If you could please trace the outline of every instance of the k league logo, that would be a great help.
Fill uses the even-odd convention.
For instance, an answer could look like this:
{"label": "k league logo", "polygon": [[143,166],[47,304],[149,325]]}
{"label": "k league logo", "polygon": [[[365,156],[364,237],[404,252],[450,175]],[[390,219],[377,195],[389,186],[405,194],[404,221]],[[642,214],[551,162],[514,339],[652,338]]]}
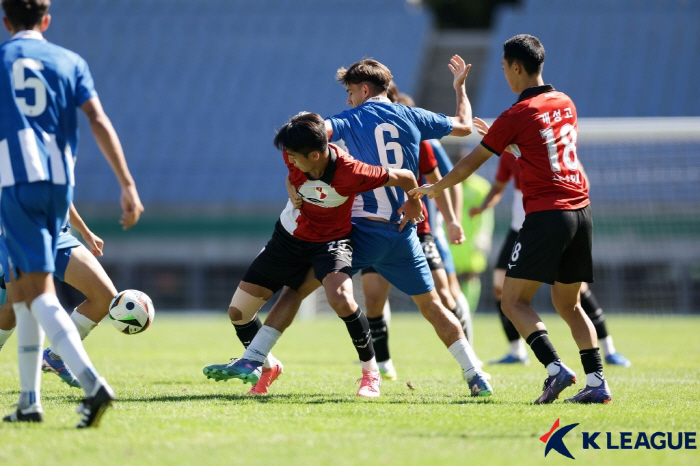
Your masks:
{"label": "k league logo", "polygon": [[[664,449],[677,450],[683,449],[690,450],[696,450],[696,432],[636,432],[636,437],[634,432],[582,432],[582,450],[638,450],[642,449],[649,450],[660,450]],[[545,445],[545,458],[552,449],[560,454],[571,459],[575,459],[568,449],[564,442],[564,437],[579,424],[570,424],[559,428],[561,420],[557,419],[548,433],[539,438]]]}

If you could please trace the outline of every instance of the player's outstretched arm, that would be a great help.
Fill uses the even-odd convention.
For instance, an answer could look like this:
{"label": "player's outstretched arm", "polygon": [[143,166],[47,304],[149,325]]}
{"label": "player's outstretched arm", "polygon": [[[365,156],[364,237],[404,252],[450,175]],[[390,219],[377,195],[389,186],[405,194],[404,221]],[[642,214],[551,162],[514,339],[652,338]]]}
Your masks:
{"label": "player's outstretched arm", "polygon": [[[434,198],[438,207],[443,216],[450,241],[453,244],[461,244],[466,240],[463,229],[460,223],[457,219],[452,203],[452,200],[449,192],[444,192]],[[438,168],[429,173],[424,173],[423,175],[428,182],[432,184],[437,183],[442,177]]]}
{"label": "player's outstretched arm", "polygon": [[88,118],[91,130],[101,150],[108,161],[119,182],[122,189],[121,198],[121,203],[123,214],[120,222],[125,230],[137,223],[144,209],[142,205],[133,179],[129,171],[124,155],[122,147],[116,132],[111,122],[105,113],[98,97],[93,97],[84,103],[81,108]]}
{"label": "player's outstretched arm", "polygon": [[448,65],[454,77],[453,84],[456,94],[456,114],[453,118],[453,129],[450,135],[457,136],[467,136],[472,133],[473,129],[471,105],[466,93],[465,83],[471,64],[465,64],[464,60],[458,55],[454,55],[451,59]]}
{"label": "player's outstretched arm", "polygon": [[487,160],[491,157],[492,152],[485,148],[483,145],[479,144],[467,155],[458,161],[454,168],[443,178],[435,184],[423,186],[410,191],[409,195],[415,198],[419,199],[424,195],[428,195],[430,199],[438,196],[446,189],[459,183],[464,180],[473,173]]}
{"label": "player's outstretched arm", "polygon": [[[415,176],[410,170],[404,169],[388,169],[389,174],[389,178],[385,186],[398,186],[407,193],[418,186]],[[397,212],[404,215],[398,231],[402,231],[405,225],[409,221],[415,223],[419,223],[424,220],[422,205],[419,199],[413,199],[409,198],[398,210]]]}
{"label": "player's outstretched arm", "polygon": [[94,256],[102,256],[103,254],[102,250],[104,245],[103,240],[94,234],[87,226],[73,204],[71,202],[69,213],[69,219],[72,227],[73,227],[80,233],[91,252]]}
{"label": "player's outstretched arm", "polygon": [[508,183],[499,180],[495,180],[489,192],[482,202],[480,206],[476,206],[471,208],[469,212],[470,219],[474,217],[481,214],[486,209],[495,207],[501,200],[506,187]]}

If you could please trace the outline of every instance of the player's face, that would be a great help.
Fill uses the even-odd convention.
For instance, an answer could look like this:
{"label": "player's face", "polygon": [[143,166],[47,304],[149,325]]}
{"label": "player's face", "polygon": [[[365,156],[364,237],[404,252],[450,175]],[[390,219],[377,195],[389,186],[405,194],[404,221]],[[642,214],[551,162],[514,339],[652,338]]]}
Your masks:
{"label": "player's face", "polygon": [[366,86],[363,86],[363,84],[349,84],[346,88],[348,94],[348,98],[346,102],[348,105],[354,108],[362,104],[366,101],[368,96],[366,90]]}
{"label": "player's face", "polygon": [[510,66],[504,57],[502,60],[502,66],[504,70],[504,74],[507,81],[511,89],[515,93],[520,93],[516,89],[516,77],[515,68],[517,65],[515,61]]}
{"label": "player's face", "polygon": [[287,154],[290,162],[297,168],[303,172],[308,173],[313,169],[313,161],[309,153],[309,157],[304,156],[303,154],[286,149]]}

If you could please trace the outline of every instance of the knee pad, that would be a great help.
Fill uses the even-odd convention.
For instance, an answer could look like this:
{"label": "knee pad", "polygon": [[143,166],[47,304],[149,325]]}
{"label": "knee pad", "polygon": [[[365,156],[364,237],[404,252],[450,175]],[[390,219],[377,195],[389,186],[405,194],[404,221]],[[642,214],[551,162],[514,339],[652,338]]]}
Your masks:
{"label": "knee pad", "polygon": [[255,316],[261,307],[265,304],[266,300],[260,297],[253,296],[241,289],[237,288],[228,307],[237,309],[240,313],[237,320],[232,319],[232,323],[236,325],[242,325],[250,322]]}

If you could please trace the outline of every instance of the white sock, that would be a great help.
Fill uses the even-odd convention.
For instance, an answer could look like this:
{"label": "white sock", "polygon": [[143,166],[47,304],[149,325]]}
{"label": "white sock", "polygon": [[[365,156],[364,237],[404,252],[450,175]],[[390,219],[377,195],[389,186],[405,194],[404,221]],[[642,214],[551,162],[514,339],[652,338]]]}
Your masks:
{"label": "white sock", "polygon": [[471,346],[465,338],[463,339],[459,339],[448,348],[450,352],[460,365],[467,379],[468,380],[475,376],[479,367],[478,360]]}
{"label": "white sock", "polygon": [[604,380],[603,373],[601,372],[595,372],[593,373],[586,374],[587,384],[588,386],[595,387],[601,386]]}
{"label": "white sock", "polygon": [[613,343],[613,339],[612,336],[608,335],[608,336],[604,338],[599,340],[599,345],[602,350],[603,350],[604,356],[608,356],[612,354],[616,353],[616,350]]}
{"label": "white sock", "polygon": [[558,374],[561,369],[562,363],[560,359],[557,360],[547,365],[546,368],[547,371],[549,376],[554,376]]}
{"label": "white sock", "polygon": [[380,362],[377,363],[380,370],[386,372],[393,372],[394,368],[393,363],[391,359],[388,359],[388,360]]}
{"label": "white sock", "polygon": [[21,391],[18,406],[23,412],[41,412],[41,401],[40,397],[41,381],[41,369],[42,351],[44,340],[44,332],[38,322],[30,312],[25,302],[12,304],[16,319],[19,370]]}
{"label": "white sock", "polygon": [[241,359],[245,359],[263,363],[270,353],[272,348],[276,343],[282,333],[271,327],[263,325],[263,326],[257,333],[244,353]]}
{"label": "white sock", "polygon": [[280,362],[277,358],[273,356],[271,352],[270,352],[263,363],[263,368],[267,369],[271,369],[275,364],[279,364]]}
{"label": "white sock", "polygon": [[59,354],[76,377],[88,395],[92,394],[95,384],[95,380],[98,375],[83,346],[78,332],[74,324],[62,307],[56,295],[50,293],[46,293],[37,297],[31,304],[32,314],[45,330],[53,349]]}
{"label": "white sock", "polygon": [[84,340],[89,334],[98,324],[79,312],[75,309],[71,314],[70,317],[77,329],[79,333],[81,340]]}
{"label": "white sock", "polygon": [[374,356],[371,360],[367,361],[361,361],[362,369],[364,371],[379,372],[379,367],[377,364],[376,359]]}
{"label": "white sock", "polygon": [[527,349],[526,351],[525,341],[520,337],[518,340],[510,342],[510,355],[520,359],[524,359],[527,355]]}
{"label": "white sock", "polygon": [[13,329],[7,330],[0,329],[0,351],[2,348],[13,333],[15,329],[16,328],[11,328]]}

